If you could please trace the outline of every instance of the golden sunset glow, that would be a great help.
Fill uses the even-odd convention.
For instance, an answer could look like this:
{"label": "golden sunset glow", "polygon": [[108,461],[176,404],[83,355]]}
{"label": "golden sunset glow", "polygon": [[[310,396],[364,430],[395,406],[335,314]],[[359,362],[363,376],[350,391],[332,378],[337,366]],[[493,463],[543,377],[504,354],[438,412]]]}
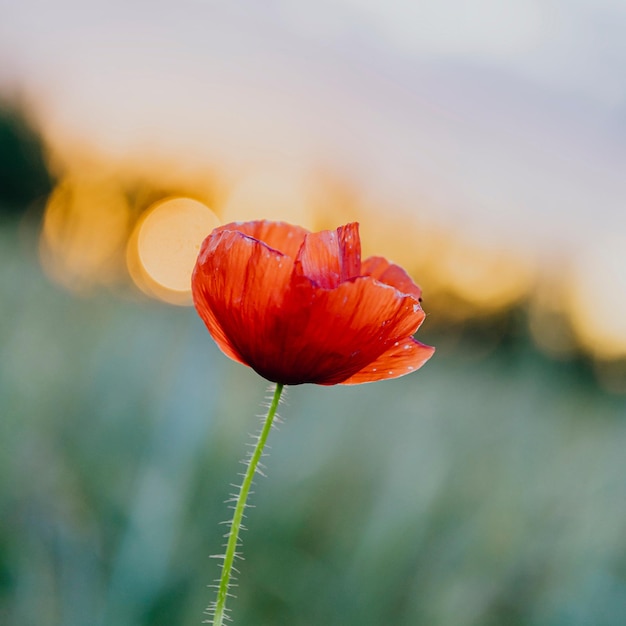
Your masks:
{"label": "golden sunset glow", "polygon": [[[433,325],[449,319],[462,320],[501,311],[527,299],[530,333],[539,349],[557,358],[567,358],[578,345],[599,360],[621,359],[626,355],[626,278],[624,274],[626,242],[614,238],[583,248],[577,260],[559,270],[560,281],[537,282],[537,269],[531,260],[497,247],[468,241],[459,234],[444,231],[416,217],[396,215],[383,218],[365,202],[359,202],[357,190],[346,185],[334,187],[294,169],[269,169],[220,177],[184,176],[179,172],[166,173],[157,162],[152,177],[148,158],[134,170],[127,163],[125,177],[94,174],[94,168],[86,167],[69,172],[59,182],[47,204],[40,241],[40,254],[45,271],[53,280],[69,289],[83,291],[100,284],[118,283],[129,275],[136,286],[149,296],[174,305],[191,305],[190,277],[202,240],[220,223],[258,219],[276,219],[300,224],[310,229],[332,227],[332,215],[341,216],[344,221],[359,220],[364,243],[363,256],[382,255],[406,267],[410,274],[424,287],[429,310],[439,309]],[[200,201],[183,196],[161,199],[144,209],[159,187],[183,188],[200,198],[214,199],[216,213]]]}

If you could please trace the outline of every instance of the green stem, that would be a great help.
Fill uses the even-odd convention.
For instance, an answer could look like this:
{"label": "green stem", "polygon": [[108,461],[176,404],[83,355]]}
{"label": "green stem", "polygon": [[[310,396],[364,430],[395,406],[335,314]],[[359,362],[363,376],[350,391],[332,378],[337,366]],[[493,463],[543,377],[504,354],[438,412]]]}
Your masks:
{"label": "green stem", "polygon": [[238,494],[229,533],[222,568],[212,626],[222,626],[225,618],[225,606],[234,562],[239,539],[239,534],[247,500],[254,476],[272,425],[284,386],[277,383],[269,410],[258,438],[256,445],[248,463],[246,472]]}

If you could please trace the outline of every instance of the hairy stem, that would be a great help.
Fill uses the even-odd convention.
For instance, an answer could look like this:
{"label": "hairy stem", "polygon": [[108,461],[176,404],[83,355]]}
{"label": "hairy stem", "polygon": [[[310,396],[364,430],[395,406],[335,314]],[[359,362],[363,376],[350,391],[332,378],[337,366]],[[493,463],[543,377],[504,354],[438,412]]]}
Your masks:
{"label": "hairy stem", "polygon": [[284,386],[277,383],[270,406],[253,452],[248,463],[246,472],[238,494],[230,527],[226,549],[223,559],[222,569],[214,611],[212,626],[223,626],[226,608],[226,601],[239,539],[239,534],[249,492],[272,425]]}

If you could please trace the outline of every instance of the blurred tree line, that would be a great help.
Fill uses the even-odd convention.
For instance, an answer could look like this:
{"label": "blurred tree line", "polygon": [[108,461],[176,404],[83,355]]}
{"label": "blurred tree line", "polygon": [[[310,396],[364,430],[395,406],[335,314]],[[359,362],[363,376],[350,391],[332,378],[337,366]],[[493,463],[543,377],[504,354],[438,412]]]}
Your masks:
{"label": "blurred tree line", "polygon": [[53,178],[47,166],[42,138],[28,115],[18,104],[0,101],[0,217],[18,216],[29,210],[42,211],[45,199],[53,188]]}

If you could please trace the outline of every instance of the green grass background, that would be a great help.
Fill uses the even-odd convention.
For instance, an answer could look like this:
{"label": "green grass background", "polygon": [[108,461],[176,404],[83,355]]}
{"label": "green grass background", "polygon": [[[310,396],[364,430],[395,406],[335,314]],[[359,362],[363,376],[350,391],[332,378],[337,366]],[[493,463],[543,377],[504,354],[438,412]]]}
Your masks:
{"label": "green grass background", "polygon": [[[289,388],[280,412],[284,422],[271,436],[265,478],[257,479],[243,539],[245,557],[231,609],[235,624],[255,626],[622,626],[626,621],[626,402],[599,390],[582,367],[551,362],[540,356],[523,336],[493,346],[477,338],[428,334],[428,320],[420,338],[438,345],[436,356],[420,372],[398,380],[349,388],[304,386]],[[268,385],[251,371],[221,356],[192,308],[178,308],[104,291],[80,298],[53,287],[41,273],[30,234],[5,223],[0,232],[0,623],[6,626],[189,626],[201,623],[214,591],[206,587],[218,576],[218,563],[208,556],[220,552],[228,512],[225,503],[258,418]]]}

